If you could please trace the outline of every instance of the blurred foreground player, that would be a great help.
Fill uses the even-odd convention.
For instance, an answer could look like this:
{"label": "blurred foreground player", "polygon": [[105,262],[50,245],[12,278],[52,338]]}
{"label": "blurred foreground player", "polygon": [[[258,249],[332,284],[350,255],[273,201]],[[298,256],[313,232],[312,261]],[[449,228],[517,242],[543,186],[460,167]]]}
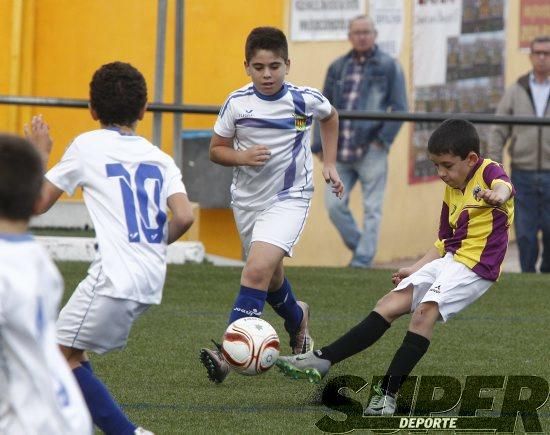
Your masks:
{"label": "blurred foreground player", "polygon": [[59,272],[45,251],[28,232],[28,222],[39,198],[43,179],[43,164],[40,156],[26,140],[13,136],[1,134],[0,139],[0,434],[55,435],[92,434],[92,426],[89,413],[77,384],[55,340],[55,321],[63,291],[63,282]]}

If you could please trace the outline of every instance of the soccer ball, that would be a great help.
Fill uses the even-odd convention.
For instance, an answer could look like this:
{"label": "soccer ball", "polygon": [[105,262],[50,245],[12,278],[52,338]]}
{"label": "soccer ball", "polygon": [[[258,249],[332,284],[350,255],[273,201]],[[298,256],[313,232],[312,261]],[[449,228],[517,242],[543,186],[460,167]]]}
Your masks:
{"label": "soccer ball", "polygon": [[270,369],[276,361],[279,355],[280,342],[277,334],[274,328],[266,321],[256,317],[246,317],[237,320],[229,325],[223,336],[222,353],[225,359],[232,369],[237,372],[244,375],[255,375],[260,374]]}

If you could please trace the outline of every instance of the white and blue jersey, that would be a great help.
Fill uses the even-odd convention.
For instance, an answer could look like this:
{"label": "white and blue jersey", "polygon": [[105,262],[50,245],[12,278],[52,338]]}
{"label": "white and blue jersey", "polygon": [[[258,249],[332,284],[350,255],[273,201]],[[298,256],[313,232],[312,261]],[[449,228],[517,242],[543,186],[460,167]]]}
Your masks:
{"label": "white and blue jersey", "polygon": [[92,425],[88,410],[76,381],[57,345],[55,335],[55,322],[63,289],[62,278],[45,251],[30,235],[14,235],[0,234],[0,434],[28,434],[55,435],[92,434]]}
{"label": "white and blue jersey", "polygon": [[331,104],[317,89],[306,87],[297,87],[285,81],[281,90],[274,95],[268,96],[260,94],[251,83],[230,94],[220,112],[214,127],[216,135],[234,139],[234,149],[244,151],[256,145],[265,145],[271,150],[271,156],[264,166],[253,167],[249,166],[235,167],[231,189],[232,205],[243,210],[264,210],[275,202],[291,198],[311,199],[313,192],[313,164],[310,146],[310,131],[313,119],[324,119],[331,114]]}
{"label": "white and blue jersey", "polygon": [[96,282],[101,283],[99,292],[104,296],[130,300],[145,304],[158,304],[161,300],[166,271],[166,256],[168,231],[167,208],[167,197],[177,193],[186,193],[180,171],[171,157],[142,137],[134,135],[122,135],[117,130],[99,129],[82,134],[74,139],[58,164],[46,173],[46,178],[57,187],[71,195],[78,186],[82,188],[84,200],[95,228],[98,245],[98,252],[88,272]]}

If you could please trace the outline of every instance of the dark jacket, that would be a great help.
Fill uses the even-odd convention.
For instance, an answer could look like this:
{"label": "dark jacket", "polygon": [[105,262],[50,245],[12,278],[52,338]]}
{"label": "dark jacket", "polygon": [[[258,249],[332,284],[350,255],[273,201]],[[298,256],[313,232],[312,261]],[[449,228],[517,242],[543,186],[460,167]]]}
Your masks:
{"label": "dark jacket", "polygon": [[[375,47],[374,53],[366,60],[365,75],[361,82],[359,92],[358,110],[387,112],[392,111],[407,111],[407,104],[406,87],[403,72],[398,62],[387,54]],[[370,120],[352,120],[353,142],[360,146],[367,146],[376,139],[389,149],[403,122],[393,121],[389,122]],[[343,97],[343,84],[345,80],[346,68],[349,63],[353,61],[353,50],[338,58],[329,67],[322,92],[336,109],[344,109],[346,104]],[[313,153],[321,151],[321,142],[319,128],[315,128],[314,142],[312,148]]]}

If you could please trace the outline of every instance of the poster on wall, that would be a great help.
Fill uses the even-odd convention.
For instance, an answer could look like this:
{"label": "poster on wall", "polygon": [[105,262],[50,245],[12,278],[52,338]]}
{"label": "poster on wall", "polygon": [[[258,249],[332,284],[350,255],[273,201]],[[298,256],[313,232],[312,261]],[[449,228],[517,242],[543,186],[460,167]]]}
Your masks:
{"label": "poster on wall", "polygon": [[[415,112],[454,113],[494,113],[499,100],[504,91],[504,60],[505,42],[504,21],[506,0],[416,0],[414,12],[413,41],[413,94]],[[438,123],[420,122],[415,124],[412,135],[409,157],[409,183],[425,182],[437,179],[435,168],[427,156],[427,144],[429,136]],[[482,155],[486,146],[490,126],[482,124],[475,125],[480,135]]]}
{"label": "poster on wall", "polygon": [[532,40],[537,36],[550,35],[550,1],[546,0],[520,0],[520,12],[519,17],[520,21],[519,48],[524,49],[528,49]]}
{"label": "poster on wall", "polygon": [[375,22],[378,33],[376,43],[381,49],[395,58],[399,57],[402,45],[404,20],[404,0],[370,0],[368,13]]}
{"label": "poster on wall", "polygon": [[338,41],[347,40],[348,36],[348,24],[350,20],[358,15],[365,14],[365,0],[291,0],[290,21],[290,33],[292,41]]}

